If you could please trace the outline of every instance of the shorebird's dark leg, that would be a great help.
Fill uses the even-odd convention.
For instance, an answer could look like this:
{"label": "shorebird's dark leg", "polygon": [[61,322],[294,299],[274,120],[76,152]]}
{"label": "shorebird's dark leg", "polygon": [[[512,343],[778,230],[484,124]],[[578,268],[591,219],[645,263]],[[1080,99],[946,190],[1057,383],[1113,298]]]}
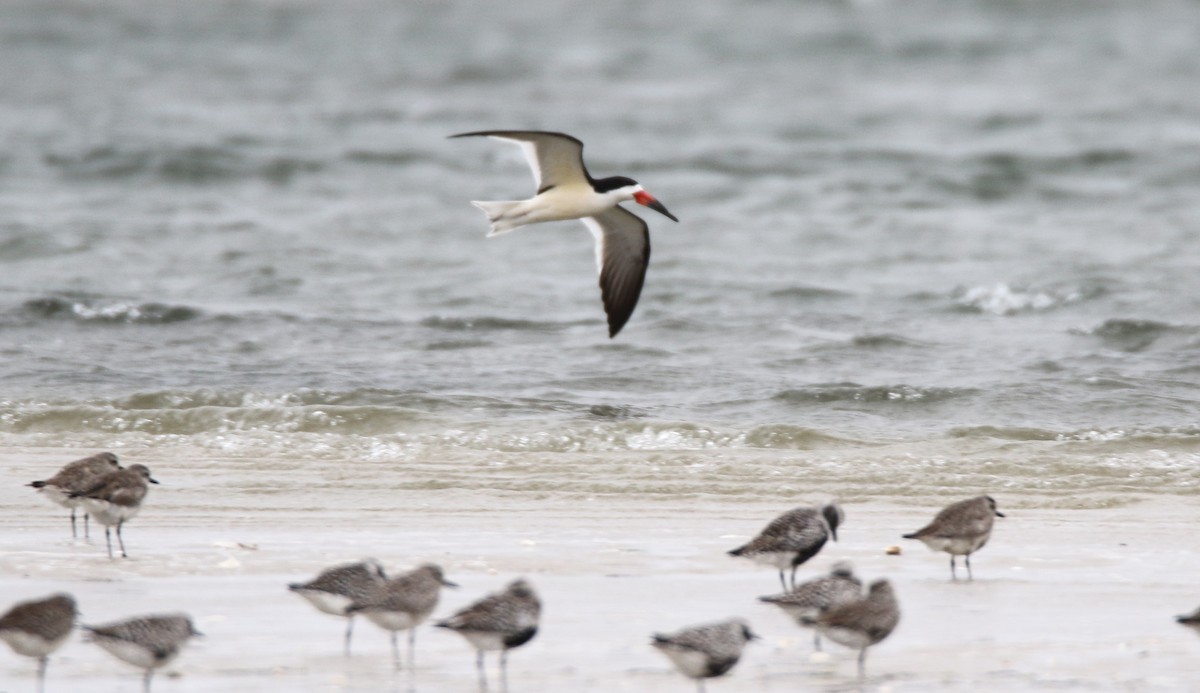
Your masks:
{"label": "shorebird's dark leg", "polygon": [[507,664],[507,650],[501,650],[500,657],[501,679],[501,689],[502,693],[508,693]]}
{"label": "shorebird's dark leg", "polygon": [[89,539],[89,514],[85,512],[84,514],[85,534],[85,539]]}
{"label": "shorebird's dark leg", "polygon": [[858,664],[859,676],[860,679],[865,678],[865,660],[866,648],[863,648],[860,652],[858,660]]}
{"label": "shorebird's dark leg", "polygon": [[128,558],[127,553],[123,544],[122,530],[123,524],[123,520],[118,522],[116,532],[118,539],[123,559],[124,558]]}
{"label": "shorebird's dark leg", "polygon": [[968,580],[973,582],[973,575],[971,569],[970,558],[970,554],[965,555],[965,562],[968,572]]}
{"label": "shorebird's dark leg", "polygon": [[794,564],[792,567],[790,578],[790,587],[793,592],[795,590],[796,582],[796,573],[799,566]]}
{"label": "shorebird's dark leg", "polygon": [[348,623],[344,638],[344,653],[348,658],[350,655],[351,639],[354,620],[352,615],[348,617]]}
{"label": "shorebird's dark leg", "polygon": [[478,650],[477,653],[477,669],[479,678],[480,690],[487,692],[487,681],[484,666],[484,654],[482,650]]}
{"label": "shorebird's dark leg", "polygon": [[814,630],[814,650],[817,652],[821,652],[821,642],[820,635],[819,631]]}
{"label": "shorebird's dark leg", "polygon": [[39,693],[43,693],[44,689],[46,671],[48,663],[48,655],[43,655],[38,660],[38,667],[37,678],[38,682],[37,689]]}
{"label": "shorebird's dark leg", "polygon": [[154,672],[154,668],[148,668],[144,676],[143,685],[143,689],[144,693],[150,693],[151,681]]}
{"label": "shorebird's dark leg", "polygon": [[781,587],[784,592],[788,592],[787,584],[785,578],[785,573],[783,569],[779,570],[779,575],[781,582]]}
{"label": "shorebird's dark leg", "polygon": [[409,668],[412,669],[415,667],[415,637],[416,629],[415,626],[409,630],[408,651]]}
{"label": "shorebird's dark leg", "polygon": [[957,580],[956,574],[955,555],[951,554],[950,564],[952,572],[952,580]]}
{"label": "shorebird's dark leg", "polygon": [[76,512],[75,508],[72,508],[70,517],[72,529],[72,534],[73,538],[77,538],[76,521]]}
{"label": "shorebird's dark leg", "polygon": [[113,558],[111,546],[111,540],[110,529],[107,525],[105,528],[106,542],[108,553],[109,559]]}

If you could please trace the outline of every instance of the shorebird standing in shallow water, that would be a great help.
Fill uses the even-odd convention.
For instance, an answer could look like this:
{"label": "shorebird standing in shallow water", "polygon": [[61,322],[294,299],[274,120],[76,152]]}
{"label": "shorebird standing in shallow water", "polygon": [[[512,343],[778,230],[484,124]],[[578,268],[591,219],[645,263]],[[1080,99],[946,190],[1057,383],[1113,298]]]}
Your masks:
{"label": "shorebird standing in shallow water", "polygon": [[758,638],[743,619],[734,618],[724,621],[685,628],[671,634],[653,634],[651,645],[667,656],[683,675],[696,681],[698,693],[704,693],[704,679],[718,677],[727,673],[737,664],[747,642]]}
{"label": "shorebird standing in shallow water", "polygon": [[38,691],[43,691],[49,655],[59,648],[68,638],[74,626],[77,611],[75,600],[69,594],[59,593],[43,599],[18,603],[0,617],[0,636],[17,654],[38,658]]}
{"label": "shorebird standing in shallow water", "polygon": [[[103,452],[67,464],[53,476],[48,479],[33,482],[27,485],[34,488],[42,495],[57,504],[71,510],[72,537],[77,537],[76,518],[76,508],[83,503],[81,499],[70,494],[86,490],[102,475],[122,469],[116,455],[110,452]],[[88,514],[84,512],[85,538],[88,538]]]}
{"label": "shorebird standing in shallow water", "polygon": [[390,632],[395,669],[401,668],[397,636],[397,631],[408,630],[409,669],[415,668],[415,627],[425,621],[437,606],[442,586],[455,587],[459,585],[447,580],[439,566],[427,563],[410,572],[391,579],[379,585],[368,597],[356,601],[345,611],[350,615],[361,612],[376,625]]}
{"label": "shorebird standing in shallow water", "polygon": [[774,566],[778,569],[783,590],[787,591],[790,587],[784,579],[785,569],[791,568],[791,587],[795,588],[795,576],[798,567],[818,553],[830,537],[837,542],[837,529],[844,521],[844,513],[836,503],[829,503],[821,507],[800,507],[787,512],[771,521],[756,537],[746,544],[728,552],[730,556],[750,558],[756,562]]}
{"label": "shorebird standing in shallow water", "polygon": [[70,494],[74,498],[80,498],[85,509],[95,518],[105,526],[106,541],[109,558],[113,557],[111,543],[110,527],[115,526],[122,557],[128,558],[123,542],[122,531],[123,524],[137,515],[148,490],[148,483],[158,484],[159,482],[151,477],[150,470],[144,465],[136,464],[124,469],[109,473],[97,478],[90,487],[80,492]]}
{"label": "shorebird standing in shallow water", "polygon": [[618,205],[622,202],[634,201],[678,221],[661,203],[634,180],[622,176],[594,179],[587,170],[582,159],[583,142],[573,137],[557,132],[496,130],[456,134],[450,137],[484,136],[519,144],[534,174],[537,191],[533,198],[521,201],[476,201],[471,203],[486,213],[491,225],[489,236],[505,233],[521,226],[543,222],[580,219],[595,236],[602,298],[608,321],[610,339],[618,333],[633,313],[643,286],[650,255],[649,231],[645,221]]}
{"label": "shorebird standing in shallow water", "polygon": [[507,692],[507,651],[532,641],[538,630],[541,608],[541,603],[529,583],[523,579],[518,579],[509,584],[505,591],[487,596],[434,625],[456,631],[477,649],[477,667],[481,690],[487,691],[487,682],[484,666],[484,651],[500,651],[500,661],[502,690]]}
{"label": "shorebird standing in shallow water", "polygon": [[969,556],[983,547],[990,537],[995,517],[1006,517],[996,509],[996,502],[992,497],[984,495],[951,504],[938,513],[930,524],[913,533],[901,535],[905,538],[921,540],[930,550],[947,552],[951,555],[950,565],[953,579],[957,579],[955,557],[964,554],[969,580],[973,580]]}
{"label": "shorebird standing in shallow water", "polygon": [[[759,597],[760,601],[776,605],[797,622],[801,627],[815,628],[817,619],[832,608],[862,598],[862,583],[853,573],[848,563],[838,561],[829,575],[802,583],[790,591],[777,595]],[[821,652],[820,631],[816,630],[814,634],[814,649]]]}
{"label": "shorebird standing in shallow water", "polygon": [[143,687],[144,693],[149,693],[154,670],[165,666],[175,659],[190,638],[201,635],[194,627],[190,617],[184,614],[145,616],[101,626],[81,626],[85,631],[89,631],[91,640],[116,657],[134,666],[144,669]]}
{"label": "shorebird standing in shallow water", "polygon": [[367,559],[362,562],[335,566],[325,570],[308,583],[292,583],[287,588],[303,597],[320,611],[347,619],[347,626],[344,637],[344,654],[349,657],[354,618],[355,614],[348,609],[357,601],[369,599],[376,589],[382,586],[387,579],[381,564],[374,559]]}
{"label": "shorebird standing in shallow water", "polygon": [[886,580],[877,580],[870,585],[868,593],[865,597],[836,606],[818,617],[816,624],[821,633],[838,644],[860,650],[858,661],[859,678],[865,677],[865,657],[867,648],[880,642],[892,633],[901,618],[898,603],[890,582]]}

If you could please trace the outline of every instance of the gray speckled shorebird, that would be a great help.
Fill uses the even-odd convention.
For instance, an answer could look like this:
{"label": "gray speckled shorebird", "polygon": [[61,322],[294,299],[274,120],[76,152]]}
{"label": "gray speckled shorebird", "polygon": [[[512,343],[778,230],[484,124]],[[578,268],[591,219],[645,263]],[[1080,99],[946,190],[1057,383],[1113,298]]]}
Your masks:
{"label": "gray speckled shorebird", "polygon": [[683,675],[696,681],[698,693],[704,693],[704,679],[722,676],[732,670],[739,660],[747,642],[759,638],[751,630],[747,622],[739,618],[733,618],[724,621],[685,628],[671,634],[653,634],[651,645],[665,655]]}
{"label": "gray speckled shorebird", "polygon": [[751,541],[728,552],[731,556],[748,558],[756,562],[777,567],[783,591],[788,591],[789,585],[784,578],[785,570],[790,567],[791,571],[790,587],[794,588],[797,568],[817,554],[830,537],[837,542],[837,529],[844,521],[844,513],[837,503],[829,503],[819,507],[798,507],[774,519]]}
{"label": "gray speckled shorebird", "polygon": [[938,513],[931,523],[913,533],[902,535],[903,538],[921,540],[930,550],[949,552],[952,578],[957,580],[955,556],[964,555],[969,580],[973,580],[970,559],[971,554],[982,548],[990,538],[995,517],[1006,517],[996,509],[996,502],[992,497],[984,495],[951,504]]}
{"label": "gray speckled shorebird", "polygon": [[523,579],[518,579],[509,584],[505,590],[485,597],[434,625],[457,632],[478,650],[476,662],[481,689],[487,690],[487,681],[484,666],[484,652],[499,650],[502,690],[507,690],[507,652],[511,649],[522,646],[534,638],[538,631],[541,609],[540,601],[529,583]]}
{"label": "gray speckled shorebird", "polygon": [[36,658],[38,662],[37,678],[39,691],[43,690],[49,656],[58,649],[69,637],[73,629],[77,613],[75,600],[70,594],[60,593],[46,598],[18,603],[0,617],[0,637],[18,654]]}
{"label": "gray speckled shorebird", "polygon": [[889,636],[898,624],[900,617],[899,605],[890,582],[886,580],[878,580],[870,584],[868,593],[864,598],[844,603],[831,609],[817,618],[817,626],[821,633],[838,644],[859,650],[858,671],[860,679],[865,676],[865,662],[866,650]]}
{"label": "gray speckled shorebird", "polygon": [[552,221],[580,219],[595,236],[602,298],[608,321],[610,339],[618,333],[633,313],[643,286],[650,254],[648,225],[641,218],[619,206],[621,202],[633,201],[678,221],[661,203],[634,180],[621,176],[596,179],[589,174],[582,158],[583,142],[563,133],[537,131],[491,130],[456,134],[453,138],[481,136],[515,143],[520,146],[534,175],[537,192],[533,198],[521,201],[476,201],[472,203],[486,214],[491,225],[489,236],[505,233],[521,226]]}
{"label": "gray speckled shorebird", "polygon": [[378,626],[390,632],[394,666],[399,670],[401,663],[396,633],[403,630],[409,630],[408,649],[410,670],[415,666],[415,629],[430,616],[438,604],[442,586],[457,587],[455,583],[446,579],[441,568],[432,564],[425,564],[412,571],[390,579],[379,585],[366,598],[354,601],[347,610],[347,614],[361,613]]}
{"label": "gray speckled shorebird", "polygon": [[844,562],[837,562],[829,575],[801,583],[792,590],[781,594],[761,597],[760,601],[775,605],[791,617],[802,627],[814,629],[814,650],[821,651],[820,631],[815,629],[817,619],[832,608],[862,598],[862,581],[855,576],[849,564]]}
{"label": "gray speckled shorebird", "polygon": [[84,507],[90,515],[105,526],[106,542],[109,557],[113,558],[110,528],[115,526],[122,557],[128,558],[123,542],[122,529],[125,522],[133,518],[139,513],[150,483],[158,484],[145,465],[135,464],[127,468],[99,476],[90,487],[80,492],[69,494],[74,498],[80,498]]}
{"label": "gray speckled shorebird", "polygon": [[99,626],[81,626],[84,630],[89,632],[92,641],[119,659],[144,670],[143,691],[149,693],[154,671],[167,665],[176,658],[185,644],[193,637],[202,635],[194,628],[191,618],[183,613],[145,616]]}
{"label": "gray speckled shorebird", "polygon": [[[73,537],[77,537],[76,510],[82,503],[82,499],[70,494],[84,491],[91,487],[99,477],[121,469],[117,456],[110,452],[102,452],[67,464],[53,476],[47,479],[32,482],[28,485],[53,502],[72,511],[70,517]],[[85,539],[89,534],[89,515],[84,511]]]}
{"label": "gray speckled shorebird", "polygon": [[369,599],[374,592],[386,582],[387,578],[382,565],[376,559],[366,559],[360,562],[335,566],[323,571],[310,582],[289,584],[288,588],[308,601],[320,611],[348,619],[344,638],[344,654],[349,657],[355,612],[351,612],[350,608],[356,601]]}

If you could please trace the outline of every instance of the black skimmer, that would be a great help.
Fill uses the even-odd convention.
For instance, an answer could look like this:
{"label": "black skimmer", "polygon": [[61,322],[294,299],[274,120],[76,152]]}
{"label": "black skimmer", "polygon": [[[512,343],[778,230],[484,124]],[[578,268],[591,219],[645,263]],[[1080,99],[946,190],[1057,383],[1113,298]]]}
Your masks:
{"label": "black skimmer", "polygon": [[677,221],[664,205],[632,179],[620,176],[597,179],[589,175],[582,158],[583,142],[571,136],[556,132],[496,130],[455,134],[451,138],[481,136],[514,142],[521,147],[533,172],[537,191],[535,197],[520,201],[477,201],[471,202],[486,214],[491,224],[490,237],[530,224],[579,218],[595,236],[602,297],[608,321],[610,339],[620,331],[634,311],[643,285],[650,254],[649,232],[646,221],[619,206],[621,202],[632,200]]}

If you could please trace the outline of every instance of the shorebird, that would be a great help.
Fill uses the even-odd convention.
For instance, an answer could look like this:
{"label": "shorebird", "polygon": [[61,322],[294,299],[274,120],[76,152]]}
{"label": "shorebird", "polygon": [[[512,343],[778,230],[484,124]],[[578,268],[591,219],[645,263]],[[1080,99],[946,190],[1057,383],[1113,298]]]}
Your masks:
{"label": "shorebird", "polygon": [[441,568],[432,564],[425,564],[410,572],[391,579],[380,585],[366,599],[356,600],[345,611],[350,615],[361,612],[376,625],[390,632],[395,669],[401,668],[397,638],[397,631],[408,630],[409,668],[415,667],[415,628],[425,621],[437,606],[442,586],[455,587],[459,585],[446,579]]}
{"label": "shorebird", "polygon": [[582,158],[583,143],[574,137],[556,132],[495,130],[455,134],[452,138],[482,136],[515,143],[520,146],[533,172],[536,188],[535,197],[520,201],[477,201],[471,202],[486,214],[491,225],[489,237],[504,233],[525,225],[553,221],[580,219],[594,235],[602,296],[611,338],[619,332],[633,313],[643,286],[650,254],[648,225],[641,218],[619,206],[621,202],[634,201],[677,221],[666,207],[634,180],[623,176],[595,179],[588,173]]}
{"label": "shorebird", "polygon": [[867,648],[880,642],[892,633],[899,621],[900,615],[899,606],[890,582],[886,580],[878,580],[870,584],[868,593],[865,597],[834,607],[817,618],[816,624],[821,633],[836,643],[859,650],[858,667],[860,679],[865,675],[865,657]]}
{"label": "shorebird", "polygon": [[135,464],[127,468],[106,474],[95,479],[90,487],[82,491],[70,494],[71,498],[81,498],[83,507],[95,518],[105,526],[106,541],[109,557],[113,559],[110,528],[115,526],[122,557],[128,558],[123,542],[122,529],[124,522],[131,519],[137,515],[148,490],[148,483],[158,484],[159,482],[151,477],[150,471],[145,465]]}
{"label": "shorebird", "polygon": [[902,535],[903,538],[921,540],[930,550],[947,552],[951,555],[950,565],[953,579],[957,579],[955,557],[964,554],[969,580],[973,580],[969,556],[983,547],[987,542],[991,534],[995,517],[1006,517],[996,509],[996,502],[992,497],[984,495],[951,504],[938,513],[930,524],[913,533]]}
{"label": "shorebird", "polygon": [[81,626],[84,630],[89,632],[91,640],[119,659],[144,670],[143,691],[149,693],[153,671],[169,664],[177,655],[190,638],[201,635],[194,627],[190,617],[184,614],[143,616],[101,626]]}
{"label": "shorebird", "polygon": [[[848,563],[838,561],[829,575],[802,583],[789,592],[776,595],[760,597],[760,601],[776,605],[797,622],[801,627],[814,628],[820,615],[841,604],[861,599],[862,595],[862,583],[853,573]],[[820,630],[814,630],[814,650],[821,651]]]}
{"label": "shorebird", "polygon": [[685,628],[672,634],[653,634],[651,645],[668,657],[675,666],[684,676],[696,680],[698,693],[704,693],[704,679],[719,677],[729,672],[738,662],[746,643],[758,638],[743,619],[735,618],[729,620]]}
{"label": "shorebird", "polygon": [[[28,486],[38,490],[40,494],[57,504],[71,510],[71,522],[73,538],[77,537],[76,520],[76,509],[82,502],[80,498],[72,497],[71,493],[85,490],[91,486],[97,478],[107,473],[122,469],[116,455],[110,452],[103,452],[95,455],[77,460],[67,464],[49,479],[31,482]],[[88,514],[84,512],[85,538],[88,538]]]}
{"label": "shorebird", "polygon": [[836,503],[829,503],[821,507],[799,507],[781,515],[770,522],[756,537],[746,544],[728,552],[730,556],[750,558],[756,562],[774,566],[778,569],[783,590],[787,591],[790,587],[784,579],[785,569],[791,568],[791,587],[795,588],[795,576],[798,567],[818,553],[830,537],[837,542],[837,529],[844,521],[844,513]]}
{"label": "shorebird", "polygon": [[18,603],[0,618],[0,636],[17,654],[38,658],[38,691],[43,691],[49,655],[59,648],[68,638],[74,626],[77,611],[74,598],[64,592],[42,599]]}
{"label": "shorebird", "polygon": [[366,600],[388,579],[381,564],[374,559],[367,559],[362,562],[335,566],[323,571],[314,579],[306,583],[292,583],[287,587],[304,598],[320,611],[347,619],[347,626],[344,638],[344,653],[349,657],[354,618],[355,614],[348,610],[358,600]]}
{"label": "shorebird", "polygon": [[489,595],[434,625],[452,630],[463,636],[477,651],[476,662],[481,690],[487,690],[487,682],[484,667],[484,651],[499,651],[502,682],[502,690],[507,690],[507,651],[532,641],[538,630],[541,603],[529,583],[522,578],[509,583],[505,591]]}

